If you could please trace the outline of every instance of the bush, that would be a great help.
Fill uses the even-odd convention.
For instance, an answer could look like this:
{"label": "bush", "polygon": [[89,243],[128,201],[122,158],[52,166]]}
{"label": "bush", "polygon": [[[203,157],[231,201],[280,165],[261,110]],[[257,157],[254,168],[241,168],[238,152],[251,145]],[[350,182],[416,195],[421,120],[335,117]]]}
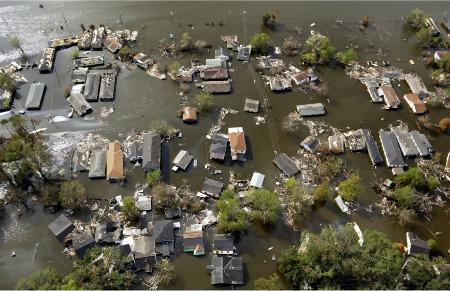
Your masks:
{"label": "bush", "polygon": [[336,59],[341,63],[343,64],[347,64],[352,61],[356,60],[357,56],[356,53],[353,48],[350,48],[342,52],[338,52],[336,55]]}
{"label": "bush", "polygon": [[438,67],[444,71],[448,73],[450,73],[450,55],[446,55],[439,60],[437,62]]}
{"label": "bush", "polygon": [[133,197],[129,196],[128,196],[123,199],[123,205],[121,210],[124,217],[125,221],[133,223],[133,222],[137,222],[139,218],[139,210]]}
{"label": "bush", "polygon": [[441,131],[446,132],[450,131],[450,118],[446,117],[444,118],[443,118],[439,121],[438,126],[439,127]]}
{"label": "bush", "polygon": [[175,267],[168,259],[164,258],[157,263],[156,268],[155,277],[159,278],[159,283],[163,285],[166,285],[173,281],[176,277],[177,276]]}
{"label": "bush", "polygon": [[342,160],[344,159],[333,156],[325,156],[325,158],[321,160],[321,161],[318,167],[318,172],[319,176],[328,179],[332,179],[338,175],[341,174],[345,166],[345,160]]}
{"label": "bush", "polygon": [[423,27],[424,27],[425,23],[425,20],[426,16],[424,12],[418,8],[414,8],[410,13],[407,18],[407,22],[412,29],[418,30]]}
{"label": "bush", "polygon": [[268,53],[270,48],[269,41],[269,36],[265,33],[256,33],[251,39],[250,43],[252,47],[252,51],[256,52],[260,54],[266,54]]}
{"label": "bush", "polygon": [[154,186],[151,191],[152,198],[153,204],[156,209],[161,209],[168,208],[176,206],[176,200],[177,198],[175,193],[174,192],[169,190],[165,184],[160,183]]}
{"label": "bush", "polygon": [[347,200],[348,201],[352,201],[356,196],[357,195],[361,193],[364,189],[361,183],[361,179],[358,174],[351,174],[347,179],[339,183],[338,188],[339,188],[339,192],[343,199]]}
{"label": "bush", "polygon": [[216,202],[216,207],[219,213],[219,218],[218,227],[222,232],[226,233],[233,232],[237,232],[245,228],[246,224],[246,213],[235,196],[233,192],[229,190],[226,190],[221,193],[220,199]]}
{"label": "bush", "polygon": [[417,167],[413,167],[408,169],[405,173],[398,175],[395,180],[399,187],[409,186],[413,189],[420,191],[432,191],[440,185],[439,181],[434,177],[430,177],[427,179],[424,175],[422,171]]}
{"label": "bush", "polygon": [[17,87],[14,81],[8,74],[4,73],[0,73],[0,88],[10,91],[15,91]]}
{"label": "bush", "polygon": [[127,61],[127,60],[131,59],[131,51],[129,47],[125,45],[119,50],[118,54],[119,58],[123,61]]}
{"label": "bush", "polygon": [[277,221],[281,210],[281,206],[280,201],[276,193],[270,191],[265,189],[251,189],[247,194],[247,201],[251,206],[251,214],[252,218],[261,222],[264,224],[275,224]]}
{"label": "bush", "polygon": [[393,193],[394,198],[397,202],[401,208],[411,208],[411,207],[413,203],[413,191],[414,191],[412,187],[408,185],[409,186],[399,187],[401,188],[396,188]]}
{"label": "bush", "polygon": [[199,111],[210,111],[214,106],[214,102],[213,97],[210,93],[204,92],[197,94],[196,97],[197,106]]}
{"label": "bush", "polygon": [[73,49],[71,53],[72,55],[72,59],[77,59],[79,56],[79,50],[80,49],[76,48],[74,49]]}
{"label": "bush", "polygon": [[153,131],[159,134],[163,137],[169,137],[174,130],[174,128],[169,125],[165,120],[156,120],[152,122],[150,127],[152,131]]}
{"label": "bush", "polygon": [[315,201],[321,202],[326,201],[329,195],[330,191],[330,184],[328,180],[326,178],[314,191]]}
{"label": "bush", "polygon": [[259,278],[255,280],[255,285],[254,289],[257,290],[280,290],[281,288],[280,284],[279,283],[279,278],[277,274],[273,274],[271,275]]}
{"label": "bush", "polygon": [[433,239],[429,239],[427,242],[428,246],[432,251],[436,251],[438,250],[438,246],[437,241]]}
{"label": "bush", "polygon": [[311,65],[316,64],[320,64],[327,63],[334,57],[336,53],[336,49],[332,46],[329,38],[319,33],[315,33],[308,37],[304,44],[305,51],[302,56],[302,60]]}
{"label": "bush", "polygon": [[81,208],[84,204],[87,198],[84,186],[77,180],[70,181],[64,182],[61,186],[59,197],[59,200],[62,206],[65,208],[76,210]]}
{"label": "bush", "polygon": [[46,268],[33,273],[29,277],[19,279],[14,289],[21,290],[60,290],[63,278],[55,269],[51,267]]}
{"label": "bush", "polygon": [[276,12],[267,12],[263,15],[262,20],[264,25],[266,26],[270,26],[277,23],[278,19],[278,13]]}
{"label": "bush", "polygon": [[297,180],[293,177],[289,177],[284,183],[284,187],[288,194],[287,199],[287,209],[290,214],[300,217],[306,217],[312,210],[311,208],[314,203],[314,196],[306,191],[301,182]]}
{"label": "bush", "polygon": [[184,32],[180,38],[179,46],[181,51],[188,51],[192,49],[193,47],[193,43],[191,38],[189,34],[190,33]]}
{"label": "bush", "polygon": [[170,63],[168,66],[168,73],[174,76],[176,76],[177,75],[180,68],[181,68],[181,64],[175,61],[175,62]]}
{"label": "bush", "polygon": [[156,169],[152,171],[148,173],[147,173],[146,177],[146,181],[149,186],[152,186],[156,184],[160,181],[161,177],[161,173],[160,169]]}

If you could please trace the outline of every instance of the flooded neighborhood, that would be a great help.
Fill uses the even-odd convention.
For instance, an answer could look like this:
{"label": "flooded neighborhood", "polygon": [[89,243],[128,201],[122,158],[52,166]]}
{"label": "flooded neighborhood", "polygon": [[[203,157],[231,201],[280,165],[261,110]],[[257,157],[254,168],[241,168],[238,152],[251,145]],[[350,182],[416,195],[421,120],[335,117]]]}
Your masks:
{"label": "flooded neighborhood", "polygon": [[376,289],[450,289],[450,88],[450,20],[445,2],[261,2],[247,1],[179,2],[171,1],[13,2],[0,2],[0,257],[1,289]]}

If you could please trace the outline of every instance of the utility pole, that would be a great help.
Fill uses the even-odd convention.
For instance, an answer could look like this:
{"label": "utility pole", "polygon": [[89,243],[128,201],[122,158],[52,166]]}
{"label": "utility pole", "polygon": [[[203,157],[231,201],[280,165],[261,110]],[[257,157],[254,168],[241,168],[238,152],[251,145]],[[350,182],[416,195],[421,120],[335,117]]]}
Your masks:
{"label": "utility pole", "polygon": [[62,11],[62,15],[65,23],[66,29],[67,32],[68,28],[68,27],[66,19],[64,14]]}
{"label": "utility pole", "polygon": [[247,14],[246,10],[242,10],[243,21],[244,37],[244,45],[248,44],[247,43],[247,34],[246,19],[246,12]]}

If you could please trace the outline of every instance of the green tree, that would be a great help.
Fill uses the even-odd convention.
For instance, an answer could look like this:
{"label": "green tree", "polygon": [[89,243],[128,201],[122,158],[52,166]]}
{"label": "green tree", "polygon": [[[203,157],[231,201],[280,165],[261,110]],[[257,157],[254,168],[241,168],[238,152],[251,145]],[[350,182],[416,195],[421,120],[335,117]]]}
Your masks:
{"label": "green tree", "polygon": [[434,177],[431,176],[427,179],[421,170],[417,167],[412,167],[402,174],[398,175],[395,180],[398,186],[399,187],[410,186],[418,191],[422,191],[424,192],[428,191],[432,191],[440,185],[439,181]]}
{"label": "green tree", "polygon": [[84,186],[77,180],[73,180],[71,181],[67,181],[62,183],[60,191],[59,198],[61,205],[65,208],[76,210],[82,208],[87,198],[86,192]]}
{"label": "green tree", "polygon": [[252,218],[265,224],[274,224],[277,222],[281,209],[281,204],[279,199],[276,193],[270,191],[265,189],[251,189],[247,194],[247,202],[251,205],[251,210],[250,214]]}
{"label": "green tree", "polygon": [[320,64],[327,63],[336,55],[336,50],[334,46],[332,46],[329,38],[319,33],[314,33],[305,40],[304,46],[304,52],[302,55],[302,60],[311,65],[316,64]]}
{"label": "green tree", "polygon": [[395,189],[393,193],[393,197],[398,204],[401,208],[405,208],[407,209],[412,207],[413,201],[414,199],[413,194],[414,190],[411,186],[407,185],[408,186],[399,187]]}
{"label": "green tree", "polygon": [[267,12],[263,15],[262,20],[264,25],[270,27],[272,25],[276,24],[278,21],[278,12]]}
{"label": "green tree", "polygon": [[350,48],[342,52],[338,52],[336,55],[336,59],[341,63],[343,64],[347,64],[357,59],[357,55],[354,49],[352,48]]}
{"label": "green tree", "polygon": [[320,183],[316,189],[314,191],[314,196],[315,201],[319,202],[323,202],[327,200],[330,192],[330,184],[328,180],[324,180],[324,181]]}
{"label": "green tree", "polygon": [[218,228],[223,232],[227,233],[232,232],[236,232],[242,230],[246,225],[246,213],[234,195],[232,191],[227,189],[221,193],[220,199],[216,202],[216,207],[219,213],[219,217]]}
{"label": "green tree", "polygon": [[169,137],[175,129],[172,127],[164,120],[158,119],[160,120],[156,120],[152,121],[150,126],[151,130],[159,134],[163,137]]}
{"label": "green tree", "polygon": [[19,49],[22,53],[23,54],[25,54],[24,50],[22,48],[22,41],[16,36],[14,36],[10,41],[10,45],[15,49]]}
{"label": "green tree", "polygon": [[25,278],[21,278],[16,284],[15,289],[20,290],[57,290],[61,289],[62,281],[63,283],[63,278],[55,269],[51,267],[47,267],[47,268],[37,271],[33,273],[29,276]]}
{"label": "green tree", "polygon": [[167,285],[175,279],[177,275],[175,267],[168,259],[164,258],[164,259],[160,260],[156,266],[156,270],[155,275],[158,279],[160,284],[165,285]]}
{"label": "green tree", "polygon": [[415,29],[413,30],[418,30],[423,27],[425,26],[425,22],[426,16],[424,12],[420,9],[418,8],[414,8],[409,14],[407,18],[407,22],[411,28]]}
{"label": "green tree", "polygon": [[176,76],[178,72],[181,67],[181,64],[180,63],[175,61],[175,62],[170,63],[168,66],[168,73],[172,75],[172,76]]}
{"label": "green tree", "polygon": [[305,217],[311,213],[314,202],[314,195],[306,190],[300,181],[296,180],[294,177],[290,177],[284,182],[284,187],[287,192],[287,197],[286,201],[288,213],[294,216],[300,217]]}
{"label": "green tree", "polygon": [[351,174],[347,179],[341,182],[340,182],[338,186],[340,195],[347,201],[351,201],[359,194],[364,190],[364,188],[361,183],[361,179],[358,174]]}
{"label": "green tree", "polygon": [[128,196],[123,199],[123,205],[121,209],[122,212],[124,217],[125,221],[130,222],[132,223],[137,221],[139,218],[139,210],[133,197],[129,196]]}
{"label": "green tree", "polygon": [[450,73],[450,55],[445,55],[447,56],[444,56],[439,60],[437,62],[438,67],[442,69],[444,71],[448,73]]}
{"label": "green tree", "polygon": [[321,159],[320,163],[318,166],[318,175],[320,179],[324,178],[330,180],[341,174],[342,174],[342,172],[345,167],[345,160],[341,158],[334,156],[327,155],[325,158]]}
{"label": "green tree", "polygon": [[7,74],[5,73],[0,73],[0,88],[13,92],[14,91],[17,89],[17,86],[13,79]]}
{"label": "green tree", "polygon": [[181,36],[180,38],[179,45],[181,51],[190,51],[193,47],[193,42],[188,32],[184,32]]}
{"label": "green tree", "polygon": [[254,51],[260,54],[266,54],[268,53],[270,48],[269,41],[269,36],[265,33],[256,33],[251,39],[250,43],[252,47],[252,51]]}
{"label": "green tree", "polygon": [[435,37],[431,34],[429,29],[425,27],[422,28],[416,32],[416,35],[420,41],[421,45],[425,47],[431,46],[436,47],[440,44],[441,40],[442,41],[440,37]]}
{"label": "green tree", "polygon": [[130,59],[131,57],[131,51],[129,47],[125,45],[119,50],[118,54],[119,58],[123,61],[126,61]]}
{"label": "green tree", "polygon": [[209,111],[213,109],[214,107],[214,101],[213,97],[210,93],[206,92],[202,92],[196,95],[196,100],[197,106],[199,111]]}
{"label": "green tree", "polygon": [[255,280],[255,285],[254,290],[280,290],[281,288],[279,281],[279,278],[277,274],[272,274],[272,275],[261,277]]}
{"label": "green tree", "polygon": [[450,288],[450,272],[449,268],[441,270],[439,275],[435,272],[435,267],[438,268],[445,265],[445,260],[441,257],[436,257],[431,260],[427,256],[421,255],[417,256],[410,256],[403,272],[408,275],[408,279],[404,279],[402,283],[402,287],[406,289],[417,290],[427,290],[431,289],[434,290],[438,289],[447,290]]}
{"label": "green tree", "polygon": [[74,49],[73,49],[71,53],[72,55],[72,59],[77,59],[79,56],[79,50],[80,49],[76,48]]}
{"label": "green tree", "polygon": [[152,171],[148,173],[147,173],[146,177],[146,181],[149,186],[152,186],[156,184],[160,181],[161,177],[161,173],[160,169],[156,169]]}

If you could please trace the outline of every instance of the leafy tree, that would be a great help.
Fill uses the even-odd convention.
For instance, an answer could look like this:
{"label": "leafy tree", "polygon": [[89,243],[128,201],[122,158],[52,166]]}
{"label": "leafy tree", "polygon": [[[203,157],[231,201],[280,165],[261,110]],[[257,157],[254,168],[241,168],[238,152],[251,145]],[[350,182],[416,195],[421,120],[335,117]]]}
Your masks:
{"label": "leafy tree", "polygon": [[339,52],[336,54],[336,58],[339,62],[343,64],[347,64],[351,62],[352,61],[356,60],[357,56],[357,55],[354,49],[352,48],[350,48],[342,52]]}
{"label": "leafy tree", "polygon": [[167,185],[160,183],[161,184],[157,184],[152,188],[151,193],[154,207],[157,209],[161,209],[173,207],[177,204],[177,197],[174,191],[170,191],[167,186]]}
{"label": "leafy tree", "polygon": [[152,171],[148,173],[147,173],[146,177],[146,181],[149,186],[152,186],[156,184],[160,181],[161,177],[161,173],[160,169],[156,169]]}
{"label": "leafy tree", "polygon": [[305,40],[304,47],[305,48],[304,52],[302,56],[302,60],[309,64],[320,64],[327,63],[336,55],[336,50],[334,46],[332,46],[329,38],[319,33],[314,33]]}
{"label": "leafy tree", "polygon": [[426,47],[428,46],[432,46],[434,47],[438,46],[441,42],[442,41],[440,37],[435,37],[431,34],[429,29],[425,27],[422,27],[421,29],[416,32],[416,35],[419,39],[422,45]]}
{"label": "leafy tree", "polygon": [[405,208],[411,208],[411,207],[413,203],[413,194],[414,190],[411,186],[407,185],[407,186],[396,188],[393,193],[393,197],[399,205],[400,207]]}
{"label": "leafy tree", "polygon": [[250,43],[252,47],[252,51],[258,52],[258,53],[262,54],[266,54],[268,53],[270,48],[269,41],[269,36],[265,33],[256,33],[251,39]]}
{"label": "leafy tree", "polygon": [[22,53],[23,54],[25,54],[24,50],[22,48],[22,41],[16,36],[14,36],[10,41],[11,46],[15,49],[19,49]]}
{"label": "leafy tree", "polygon": [[345,160],[341,158],[334,156],[327,155],[324,159],[321,159],[320,163],[318,166],[318,173],[319,177],[322,177],[330,180],[341,174],[345,166]]}
{"label": "leafy tree", "polygon": [[361,183],[361,179],[358,174],[351,174],[347,179],[339,183],[338,187],[339,189],[340,194],[344,199],[348,201],[352,201],[355,197],[357,194],[361,193],[364,189]]}
{"label": "leafy tree", "polygon": [[128,196],[123,199],[123,201],[122,212],[125,220],[128,222],[136,222],[139,218],[139,210],[133,197],[129,196]]}
{"label": "leafy tree", "polygon": [[433,239],[429,239],[427,242],[429,248],[434,251],[438,250],[438,246],[437,241]]}
{"label": "leafy tree", "polygon": [[242,230],[246,225],[246,213],[242,207],[241,207],[239,202],[234,195],[232,191],[227,189],[221,193],[220,199],[216,202],[216,207],[219,213],[219,217],[218,228],[223,232],[227,233],[232,232],[236,232]]}
{"label": "leafy tree", "polygon": [[330,184],[328,180],[324,180],[324,181],[320,183],[318,187],[314,190],[314,197],[316,201],[321,202],[326,201],[329,195],[330,191]]}
{"label": "leafy tree", "polygon": [[439,181],[434,177],[430,177],[427,179],[421,170],[417,167],[412,167],[402,174],[398,175],[395,180],[399,187],[410,186],[418,191],[432,191],[440,185]]}
{"label": "leafy tree", "polygon": [[76,210],[81,208],[85,202],[87,197],[84,186],[77,180],[68,181],[64,182],[61,186],[59,197],[60,203],[65,208],[72,209]]}
{"label": "leafy tree", "polygon": [[188,32],[186,32],[181,35],[179,45],[181,51],[190,51],[193,47],[193,42]]}
{"label": "leafy tree", "polygon": [[168,71],[171,75],[176,76],[178,72],[181,67],[181,64],[175,61],[175,62],[170,63],[168,66]]}
{"label": "leafy tree", "polygon": [[197,93],[196,98],[197,106],[200,112],[201,111],[210,111],[214,106],[214,101],[213,97],[210,93],[206,92],[202,92],[198,94]]}
{"label": "leafy tree", "polygon": [[263,15],[262,20],[264,25],[266,26],[270,26],[277,23],[278,21],[278,12],[267,12]]}
{"label": "leafy tree", "polygon": [[277,274],[272,274],[272,275],[261,277],[255,280],[255,285],[254,289],[257,290],[278,290],[282,289],[280,287],[279,278]]}
{"label": "leafy tree", "polygon": [[79,50],[78,48],[74,48],[76,49],[72,50],[71,55],[72,53],[72,59],[77,59],[79,56]]}
{"label": "leafy tree", "polygon": [[118,55],[121,60],[125,61],[131,58],[131,51],[129,47],[125,45],[119,50]]}
{"label": "leafy tree", "polygon": [[17,87],[14,81],[8,74],[4,73],[0,73],[0,88],[13,92],[14,91],[18,88]]}
{"label": "leafy tree", "polygon": [[426,15],[425,14],[421,9],[417,8],[414,8],[410,13],[407,18],[407,22],[412,29],[418,30],[424,26],[425,24]]}
{"label": "leafy tree", "polygon": [[288,212],[295,216],[301,217],[305,217],[311,212],[311,208],[314,203],[314,196],[310,193],[307,192],[303,186],[300,181],[296,180],[294,177],[290,177],[284,182],[284,187],[287,192],[287,206]]}
{"label": "leafy tree", "polygon": [[252,210],[250,214],[253,219],[260,221],[264,224],[274,224],[277,222],[280,212],[281,208],[281,204],[279,199],[276,193],[270,191],[265,189],[253,189],[248,192],[247,196],[247,200],[250,205]]}
{"label": "leafy tree", "polygon": [[444,56],[439,60],[437,62],[438,67],[442,69],[444,71],[448,73],[450,73],[450,55],[445,55],[447,56]]}
{"label": "leafy tree", "polygon": [[16,284],[15,289],[20,290],[57,290],[61,289],[61,285],[63,281],[63,277],[52,267],[48,267],[33,273],[29,276],[25,278],[21,278]]}
{"label": "leafy tree", "polygon": [[163,137],[169,137],[175,129],[172,127],[164,120],[158,119],[160,120],[156,120],[152,121],[150,126],[151,130],[159,134]]}
{"label": "leafy tree", "polygon": [[164,258],[164,259],[160,260],[156,266],[156,270],[155,275],[158,279],[160,284],[166,285],[173,281],[176,277],[177,276],[175,267],[168,259]]}
{"label": "leafy tree", "polygon": [[439,275],[436,274],[435,267],[443,266],[446,262],[442,257],[436,257],[431,260],[427,257],[423,255],[413,256],[409,257],[406,265],[404,271],[408,278],[403,280],[402,284],[405,289],[416,289],[414,290],[423,289],[433,289],[431,290],[439,289],[448,290],[450,287],[450,270],[445,270],[441,271]]}

